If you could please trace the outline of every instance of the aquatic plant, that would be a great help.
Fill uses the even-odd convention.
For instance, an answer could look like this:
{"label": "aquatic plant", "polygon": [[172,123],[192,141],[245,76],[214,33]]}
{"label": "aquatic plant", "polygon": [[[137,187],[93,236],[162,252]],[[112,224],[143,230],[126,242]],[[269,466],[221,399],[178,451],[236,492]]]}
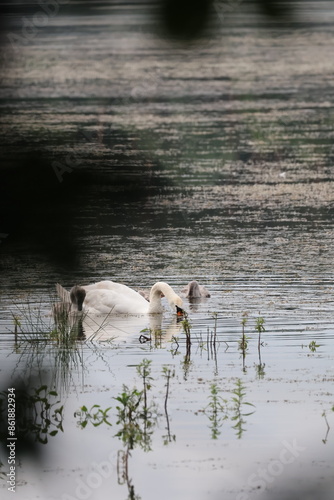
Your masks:
{"label": "aquatic plant", "polygon": [[235,414],[231,418],[232,421],[235,421],[235,425],[233,427],[236,431],[237,438],[240,439],[242,435],[245,430],[244,426],[245,422],[244,418],[254,413],[255,410],[247,413],[243,413],[243,406],[246,405],[253,407],[255,407],[254,404],[244,401],[244,398],[246,394],[245,387],[241,380],[242,379],[237,379],[235,388],[231,391],[233,395],[232,400],[233,407],[232,405],[231,411]]}
{"label": "aquatic plant", "polygon": [[120,428],[116,435],[121,439],[128,450],[132,450],[137,444],[145,451],[151,451],[151,440],[154,428],[157,419],[157,415],[154,404],[142,407],[141,403],[143,396],[143,391],[139,391],[135,388],[131,390],[124,384],[122,393],[114,399],[120,403],[116,408],[118,417],[117,424]]}
{"label": "aquatic plant", "polygon": [[[170,351],[173,357],[177,354],[181,354],[178,352],[179,348],[179,343],[177,337],[173,335],[171,339],[171,347]],[[176,348],[173,348],[173,344],[175,343],[176,344]]]}
{"label": "aquatic plant", "polygon": [[[15,427],[18,435],[32,436],[37,443],[46,444],[49,436],[54,437],[59,431],[63,432],[63,405],[59,406],[60,400],[53,401],[58,397],[58,393],[54,390],[49,390],[48,385],[42,385],[41,387],[33,389],[31,394],[23,390],[16,391],[16,418]],[[4,412],[5,404],[7,400],[7,392],[3,390],[0,394],[0,416]]]}
{"label": "aquatic plant", "polygon": [[167,411],[167,404],[168,400],[170,383],[170,379],[174,377],[175,376],[175,372],[174,368],[173,370],[169,367],[165,365],[165,366],[162,367],[162,373],[166,380],[166,392],[164,406],[166,413]]}
{"label": "aquatic plant", "polygon": [[212,439],[217,439],[220,434],[219,428],[223,425],[223,423],[228,417],[228,413],[227,400],[222,398],[219,394],[219,390],[217,384],[213,383],[210,387],[210,394],[209,398],[210,402],[204,410],[204,412],[208,417],[210,422],[211,436]]}
{"label": "aquatic plant", "polygon": [[16,342],[17,342],[18,328],[21,327],[21,322],[19,317],[13,314],[14,329],[15,341]]}
{"label": "aquatic plant", "polygon": [[315,341],[314,340],[310,342],[308,348],[309,346],[310,351],[312,352],[316,352],[316,349],[321,346],[315,342],[317,341]]}
{"label": "aquatic plant", "polygon": [[[327,418],[326,411],[323,411],[322,416],[325,420],[325,421],[327,428],[325,437],[322,441],[325,445],[327,442],[328,436],[330,429],[329,423]],[[334,404],[331,409],[332,412],[334,412]]]}
{"label": "aquatic plant", "polygon": [[245,327],[248,321],[248,314],[249,314],[246,310],[242,315],[242,319],[241,323],[242,327],[242,337],[245,338]]}
{"label": "aquatic plant", "polygon": [[191,333],[190,328],[191,330],[191,325],[188,319],[186,318],[181,322],[183,329],[184,334],[185,332],[186,337],[186,341],[187,349],[190,348],[191,342]]}
{"label": "aquatic plant", "polygon": [[255,329],[258,333],[258,349],[260,353],[260,348],[262,344],[261,341],[261,333],[265,332],[266,331],[264,325],[265,321],[263,317],[259,316],[256,320]]}
{"label": "aquatic plant", "polygon": [[111,407],[109,407],[103,411],[100,406],[101,405],[95,404],[89,410],[85,405],[81,406],[80,410],[77,410],[74,414],[75,417],[79,417],[77,424],[83,429],[87,426],[88,422],[91,422],[94,427],[97,427],[104,423],[110,426],[113,425],[107,420],[109,409],[110,411]]}
{"label": "aquatic plant", "polygon": [[182,324],[183,330],[186,336],[186,354],[183,361],[184,379],[186,380],[190,368],[191,362],[191,335],[190,330],[191,326],[189,321],[186,317],[182,322]]}
{"label": "aquatic plant", "polygon": [[117,470],[118,484],[122,485],[126,484],[128,489],[128,495],[127,500],[141,500],[141,497],[135,493],[134,485],[132,484],[132,480],[129,476],[129,464],[130,450],[118,450],[117,457]]}
{"label": "aquatic plant", "polygon": [[245,354],[248,348],[248,343],[249,337],[246,337],[245,332],[245,327],[248,321],[248,312],[244,312],[242,316],[242,322],[241,320],[242,330],[242,336],[238,343],[238,348]]}
{"label": "aquatic plant", "polygon": [[214,326],[212,342],[214,347],[215,348],[217,336],[217,328],[218,314],[219,313],[215,312],[212,314],[214,321]]}
{"label": "aquatic plant", "polygon": [[85,338],[82,325],[83,315],[77,318],[70,315],[70,305],[57,302],[51,297],[47,303],[35,303],[28,301],[23,304],[15,304],[15,313],[12,312],[14,328],[15,341],[22,340],[26,342],[47,341],[51,340],[61,344],[71,344],[76,340]]}
{"label": "aquatic plant", "polygon": [[259,363],[254,363],[256,372],[258,378],[261,379],[264,377],[265,373],[264,369],[266,364],[261,362],[261,356],[259,352]]}
{"label": "aquatic plant", "polygon": [[226,398],[221,397],[217,383],[212,383],[210,386],[209,404],[202,410],[210,420],[211,439],[217,439],[221,432],[219,430],[225,420],[229,418],[235,423],[232,427],[235,431],[239,440],[245,430],[244,425],[246,423],[244,418],[254,413],[255,410],[246,413],[243,408],[244,405],[255,407],[253,404],[245,401],[244,400],[246,394],[245,387],[240,379],[237,379],[235,387],[232,391],[232,397],[230,401]]}
{"label": "aquatic plant", "polygon": [[[84,316],[69,315],[69,308],[57,303],[57,308],[52,297],[48,303],[34,303],[28,302],[17,307],[13,315],[15,340],[14,345],[15,352],[19,353],[18,364],[23,365],[23,376],[26,380],[33,376],[37,367],[45,366],[45,359],[50,360],[47,366],[47,370],[50,375],[49,385],[57,390],[59,394],[68,391],[75,375],[80,376],[78,372],[84,373],[83,341],[88,349],[96,349],[93,340],[94,336],[87,341],[85,337],[83,322]],[[108,319],[104,318],[103,323],[96,326],[96,333],[104,327],[104,323]]]}
{"label": "aquatic plant", "polygon": [[327,442],[328,436],[330,429],[330,428],[327,418],[325,410],[322,414],[322,416],[325,420],[325,422],[327,427],[326,434],[324,439],[322,439],[322,441],[325,445]]}
{"label": "aquatic plant", "polygon": [[132,450],[135,445],[139,445],[145,452],[151,450],[151,438],[158,415],[156,406],[154,402],[148,403],[148,392],[151,388],[150,381],[154,379],[151,377],[150,360],[144,359],[137,367],[137,373],[142,378],[143,390],[138,390],[135,386],[132,390],[123,384],[123,392],[114,399],[120,403],[116,408],[118,415],[117,425],[120,425],[121,427],[116,436],[122,439],[128,450]]}
{"label": "aquatic plant", "polygon": [[117,425],[120,425],[121,427],[116,436],[120,438],[127,447],[127,449],[132,450],[136,444],[141,443],[143,438],[143,433],[140,427],[141,414],[138,410],[142,397],[142,391],[139,391],[135,388],[131,390],[125,385],[123,385],[123,392],[118,396],[113,398],[120,403],[116,408],[118,412],[118,416]]}
{"label": "aquatic plant", "polygon": [[169,418],[167,407],[170,385],[170,381],[175,375],[175,370],[167,366],[163,366],[162,371],[163,375],[166,380],[166,391],[164,405],[166,420],[166,425],[167,435],[163,437],[164,441],[164,445],[168,445],[167,444],[172,441],[175,441],[176,437],[175,435],[171,435],[170,427]]}
{"label": "aquatic plant", "polygon": [[[15,305],[15,313],[13,312],[14,329],[15,339],[27,342],[34,342],[42,340],[46,342],[52,341],[60,345],[69,347],[73,346],[76,341],[87,341],[86,338],[83,323],[87,314],[83,313],[77,314],[71,310],[71,304],[57,301],[54,296],[50,296],[49,300],[46,302],[35,303],[28,301],[23,304]],[[110,320],[110,315],[105,315],[102,322],[95,321],[96,328],[88,341],[94,341],[100,332]],[[94,323],[94,318],[90,317],[91,323]]]}
{"label": "aquatic plant", "polygon": [[143,360],[137,367],[137,371],[138,375],[142,378],[143,386],[143,391],[142,391],[144,398],[144,413],[146,417],[147,415],[148,410],[147,401],[147,393],[151,388],[151,386],[150,381],[154,378],[150,376],[151,371],[150,366],[152,361],[151,360],[143,359]]}
{"label": "aquatic plant", "polygon": [[215,363],[215,375],[219,374],[218,373],[217,352],[217,329],[218,313],[214,312],[213,315],[214,322],[214,326],[213,331],[209,332],[209,328],[208,327],[207,334],[207,340],[208,360],[211,356],[212,361],[213,359]]}
{"label": "aquatic plant", "polygon": [[255,364],[257,375],[259,379],[264,377],[265,372],[264,371],[265,364],[263,362],[262,364],[261,353],[261,346],[263,346],[263,344],[261,341],[261,333],[265,332],[265,329],[264,325],[265,321],[264,318],[259,316],[256,320],[255,329],[258,333],[258,356],[259,360],[258,364]]}
{"label": "aquatic plant", "polygon": [[248,349],[248,342],[249,338],[245,334],[245,327],[247,323],[248,319],[248,312],[244,312],[243,315],[241,323],[242,327],[242,334],[241,338],[238,342],[238,348],[241,352],[242,353],[243,365],[243,370],[245,373],[246,369],[245,362],[246,353]]}
{"label": "aquatic plant", "polygon": [[248,349],[248,342],[250,338],[245,335],[242,335],[241,339],[238,342],[238,348],[241,352],[242,350],[243,355],[245,355]]}

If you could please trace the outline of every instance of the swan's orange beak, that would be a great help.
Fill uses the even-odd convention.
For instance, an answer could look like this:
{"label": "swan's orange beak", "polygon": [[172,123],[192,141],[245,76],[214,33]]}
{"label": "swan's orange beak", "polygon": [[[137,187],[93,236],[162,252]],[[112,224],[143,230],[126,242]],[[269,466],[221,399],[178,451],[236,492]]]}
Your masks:
{"label": "swan's orange beak", "polygon": [[185,314],[184,310],[176,305],[176,313],[178,317],[181,317],[185,315]]}

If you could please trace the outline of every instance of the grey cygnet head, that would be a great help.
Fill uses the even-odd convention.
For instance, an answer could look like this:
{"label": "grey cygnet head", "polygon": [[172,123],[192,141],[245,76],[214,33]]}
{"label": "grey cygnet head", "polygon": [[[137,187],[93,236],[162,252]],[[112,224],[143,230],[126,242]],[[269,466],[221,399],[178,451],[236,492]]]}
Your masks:
{"label": "grey cygnet head", "polygon": [[76,285],[71,289],[70,293],[70,297],[72,304],[76,306],[78,311],[82,311],[83,305],[84,300],[86,295],[86,291],[81,287],[77,285]]}

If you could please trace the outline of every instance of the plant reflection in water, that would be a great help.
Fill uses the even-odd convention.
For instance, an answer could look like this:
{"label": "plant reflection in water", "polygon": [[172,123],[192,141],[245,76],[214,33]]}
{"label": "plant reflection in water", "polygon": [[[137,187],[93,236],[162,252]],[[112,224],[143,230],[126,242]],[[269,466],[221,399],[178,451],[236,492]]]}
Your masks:
{"label": "plant reflection in water", "polygon": [[240,379],[237,379],[235,387],[232,391],[232,395],[230,403],[227,398],[223,398],[220,394],[220,391],[216,383],[211,384],[210,389],[209,404],[202,410],[208,418],[210,422],[211,436],[212,439],[218,439],[218,437],[221,433],[220,428],[226,420],[230,419],[235,424],[231,427],[235,429],[237,438],[240,440],[245,430],[244,426],[245,422],[244,418],[253,414],[255,410],[247,413],[243,412],[243,404],[253,407],[255,406],[251,403],[243,401],[246,394],[244,385]]}
{"label": "plant reflection in water", "polygon": [[[137,446],[145,452],[152,451],[152,438],[161,414],[157,405],[150,393],[152,388],[151,361],[144,359],[137,367],[137,372],[143,388],[139,389],[135,386],[131,389],[127,385],[123,385],[122,393],[113,398],[117,403],[116,408],[116,425],[118,429],[115,436],[122,441],[124,448],[117,452],[117,476],[119,485],[126,484],[128,489],[128,498],[132,500],[141,498],[135,492],[129,472],[129,458],[131,458],[131,451]],[[73,414],[77,419],[77,425],[84,430],[90,421],[95,428],[105,423],[110,426],[109,415],[110,407],[104,410],[97,403],[89,409],[84,405]],[[163,366],[162,374],[166,381],[166,391],[164,401],[164,409],[167,434],[163,436],[163,442],[166,446],[177,438],[171,432],[167,405],[170,392],[170,381],[175,375],[174,369],[168,366]]]}
{"label": "plant reflection in water", "polygon": [[89,421],[95,427],[97,427],[104,423],[110,426],[113,425],[107,420],[109,410],[112,408],[110,407],[103,411],[100,405],[94,404],[89,410],[84,404],[80,409],[80,410],[75,412],[74,415],[75,417],[79,417],[78,424],[82,429],[86,427]]}
{"label": "plant reflection in water", "polygon": [[146,452],[151,451],[152,437],[158,418],[158,409],[154,401],[148,401],[148,393],[151,388],[151,361],[144,359],[137,367],[137,372],[142,380],[143,387],[140,391],[136,387],[131,390],[125,385],[123,385],[123,392],[114,399],[120,404],[116,406],[117,414],[117,424],[120,428],[116,435],[124,443],[124,450],[118,450],[117,463],[118,480],[119,484],[127,484],[128,490],[128,498],[132,500],[140,498],[135,493],[133,484],[129,475],[129,457],[131,457],[131,452],[137,444]]}
{"label": "plant reflection in water", "polygon": [[[56,391],[50,389],[45,384],[38,388],[19,387],[16,391],[15,431],[17,436],[28,436],[29,439],[40,444],[48,444],[48,438],[57,435],[59,431],[63,432],[63,407]],[[0,394],[0,414],[2,422],[6,420],[7,392],[3,390]]]}

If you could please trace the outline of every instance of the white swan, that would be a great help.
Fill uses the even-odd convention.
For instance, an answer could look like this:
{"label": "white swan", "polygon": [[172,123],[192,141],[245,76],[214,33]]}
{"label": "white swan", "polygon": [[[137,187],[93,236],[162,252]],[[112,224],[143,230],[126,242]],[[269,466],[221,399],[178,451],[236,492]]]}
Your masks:
{"label": "white swan", "polygon": [[205,287],[201,285],[196,281],[191,281],[182,291],[186,298],[195,298],[210,297],[210,293],[209,292]]}
{"label": "white swan", "polygon": [[62,301],[66,303],[71,303],[72,310],[79,311],[83,310],[86,312],[96,314],[158,314],[163,312],[163,307],[161,301],[162,294],[166,297],[172,309],[178,314],[183,314],[182,305],[182,300],[167,283],[162,282],[158,282],[153,285],[150,292],[149,302],[139,293],[125,285],[106,280],[91,285],[83,286],[74,286],[69,293],[61,285],[57,284],[56,287],[58,294]]}
{"label": "white swan", "polygon": [[142,331],[145,330],[144,336],[151,337],[152,342],[160,347],[171,340],[173,336],[177,337],[183,328],[176,315],[171,315],[170,319],[163,323],[163,332],[162,327],[163,315],[159,314],[123,315],[92,315],[88,314],[83,316],[83,329],[87,340],[103,341],[112,340],[116,344],[126,342],[132,342],[135,338],[140,339]]}

